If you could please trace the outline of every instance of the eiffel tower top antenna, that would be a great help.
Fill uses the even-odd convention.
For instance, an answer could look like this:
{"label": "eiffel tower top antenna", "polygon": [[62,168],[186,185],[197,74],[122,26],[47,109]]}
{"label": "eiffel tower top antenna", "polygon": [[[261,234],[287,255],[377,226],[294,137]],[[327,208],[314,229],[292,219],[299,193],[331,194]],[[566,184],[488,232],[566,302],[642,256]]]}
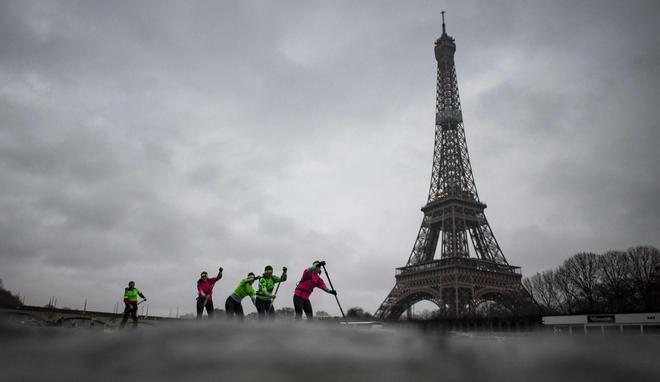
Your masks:
{"label": "eiffel tower top antenna", "polygon": [[442,22],[443,34],[446,34],[445,20],[444,17],[445,11],[443,11],[445,10],[441,11],[442,18]]}

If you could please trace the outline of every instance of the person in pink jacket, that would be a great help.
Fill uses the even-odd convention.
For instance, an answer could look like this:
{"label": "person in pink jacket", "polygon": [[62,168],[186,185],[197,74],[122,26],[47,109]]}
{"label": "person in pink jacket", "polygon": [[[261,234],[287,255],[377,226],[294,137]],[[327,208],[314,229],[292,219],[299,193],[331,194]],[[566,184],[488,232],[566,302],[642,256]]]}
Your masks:
{"label": "person in pink jacket", "polygon": [[323,280],[319,275],[321,272],[321,267],[325,265],[325,261],[314,261],[312,267],[305,269],[299,282],[298,283],[294,292],[293,300],[296,320],[302,319],[303,310],[308,321],[313,319],[313,311],[309,297],[315,288],[319,288],[332,295],[336,295],[336,291],[331,289],[327,288]]}
{"label": "person in pink jacket", "polygon": [[208,273],[205,271],[201,273],[200,278],[197,283],[198,294],[196,307],[197,309],[197,319],[201,319],[205,307],[209,318],[213,318],[213,314],[214,308],[212,298],[212,291],[216,282],[222,278],[222,274],[223,268],[220,266],[217,277],[208,278]]}

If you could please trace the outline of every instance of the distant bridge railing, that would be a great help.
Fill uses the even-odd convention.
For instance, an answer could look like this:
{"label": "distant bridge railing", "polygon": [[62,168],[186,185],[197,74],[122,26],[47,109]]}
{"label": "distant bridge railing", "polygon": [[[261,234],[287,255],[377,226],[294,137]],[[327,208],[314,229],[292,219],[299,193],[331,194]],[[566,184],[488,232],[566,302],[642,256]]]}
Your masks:
{"label": "distant bridge railing", "polygon": [[[82,319],[94,317],[99,318],[111,318],[116,319],[122,317],[123,312],[116,313],[97,311],[86,311],[73,309],[69,309],[50,307],[45,307],[21,305],[17,306],[13,305],[0,304],[0,313],[7,313],[30,314],[34,316],[53,318],[58,318],[62,317],[65,319],[77,318]],[[138,316],[144,320],[153,320],[157,321],[164,320],[177,320],[176,318],[172,318],[156,316]]]}

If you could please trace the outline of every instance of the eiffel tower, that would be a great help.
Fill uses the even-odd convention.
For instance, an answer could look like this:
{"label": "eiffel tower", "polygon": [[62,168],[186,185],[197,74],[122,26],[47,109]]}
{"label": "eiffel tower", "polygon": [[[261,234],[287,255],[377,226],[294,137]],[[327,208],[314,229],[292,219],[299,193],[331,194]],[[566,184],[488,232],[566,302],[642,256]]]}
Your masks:
{"label": "eiffel tower", "polygon": [[[522,286],[520,268],[508,264],[484,214],[485,204],[480,201],[474,180],[467,148],[454,61],[456,46],[454,38],[447,34],[442,11],[443,33],[435,43],[435,56],[438,64],[437,75],[435,137],[432,171],[427,203],[422,209],[424,215],[418,235],[406,265],[395,270],[396,284],[374,315],[380,319],[398,319],[402,313],[419,301],[428,300],[439,306],[441,316],[453,318],[471,317],[490,309],[497,309],[508,314],[518,314],[523,306],[529,307],[532,300]],[[434,259],[440,237],[441,253],[440,259]],[[475,256],[470,256],[470,242]]]}

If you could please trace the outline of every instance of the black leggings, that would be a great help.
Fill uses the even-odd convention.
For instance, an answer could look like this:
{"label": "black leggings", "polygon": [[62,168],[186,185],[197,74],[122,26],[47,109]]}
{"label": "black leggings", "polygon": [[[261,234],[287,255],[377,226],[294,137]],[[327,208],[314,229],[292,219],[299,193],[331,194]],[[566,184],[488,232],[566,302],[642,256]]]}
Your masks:
{"label": "black leggings", "polygon": [[213,314],[214,310],[213,301],[211,300],[206,300],[205,298],[199,297],[198,296],[196,305],[197,313],[197,319],[201,319],[205,306],[208,316],[209,319],[213,318]]}
{"label": "black leggings", "polygon": [[138,308],[136,304],[131,304],[125,307],[122,322],[121,320],[120,328],[124,328],[129,317],[129,315],[132,319],[134,328],[135,327],[137,327],[138,323],[138,319],[137,314]]}
{"label": "black leggings", "polygon": [[267,318],[272,319],[275,317],[275,311],[272,305],[272,302],[264,300],[257,298],[255,303],[258,314],[259,319],[263,319]]}
{"label": "black leggings", "polygon": [[295,314],[295,319],[302,319],[302,312],[304,311],[305,315],[308,320],[313,320],[313,312],[311,304],[309,300],[302,299],[302,298],[294,294],[293,299]]}
{"label": "black leggings", "polygon": [[228,319],[232,319],[235,314],[237,318],[242,320],[244,318],[244,314],[241,302],[235,301],[230,295],[225,302],[225,306],[226,314]]}

